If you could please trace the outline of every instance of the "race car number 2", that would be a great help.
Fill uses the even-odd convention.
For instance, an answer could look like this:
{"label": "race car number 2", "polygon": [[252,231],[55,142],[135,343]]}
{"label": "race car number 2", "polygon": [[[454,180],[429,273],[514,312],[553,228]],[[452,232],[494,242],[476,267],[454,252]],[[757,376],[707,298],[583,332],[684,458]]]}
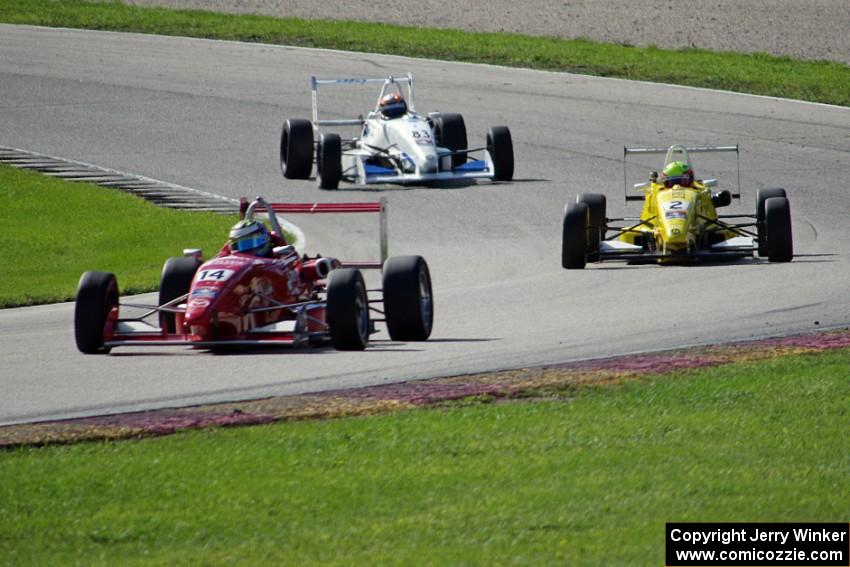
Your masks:
{"label": "race car number 2", "polygon": [[234,271],[227,269],[213,269],[209,270],[203,270],[198,273],[196,282],[212,281],[219,282],[227,280],[233,275]]}

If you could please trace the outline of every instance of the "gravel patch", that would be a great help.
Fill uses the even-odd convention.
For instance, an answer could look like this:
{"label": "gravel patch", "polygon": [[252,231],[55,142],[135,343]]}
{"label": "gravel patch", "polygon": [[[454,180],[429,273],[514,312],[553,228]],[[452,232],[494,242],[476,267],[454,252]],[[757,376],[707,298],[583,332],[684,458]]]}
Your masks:
{"label": "gravel patch", "polygon": [[639,46],[655,45],[665,48],[691,47],[742,52],[761,52],[804,59],[835,61],[850,64],[850,3],[846,0],[716,0],[710,1],[654,0],[525,0],[492,0],[472,3],[441,0],[401,0],[390,4],[359,0],[338,1],[294,0],[125,0],[126,4],[145,6],[165,6],[244,14],[250,13],[311,19],[354,20],[476,31],[500,31],[540,36],[553,36],[567,39],[580,38]]}

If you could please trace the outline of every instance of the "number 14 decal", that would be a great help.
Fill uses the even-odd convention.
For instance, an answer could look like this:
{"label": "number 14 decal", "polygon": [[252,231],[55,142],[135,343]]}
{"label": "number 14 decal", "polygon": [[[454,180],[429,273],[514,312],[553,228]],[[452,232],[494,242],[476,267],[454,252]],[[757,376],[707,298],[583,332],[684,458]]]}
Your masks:
{"label": "number 14 decal", "polygon": [[233,270],[223,269],[216,269],[214,270],[203,270],[199,272],[196,281],[200,282],[203,281],[222,281],[226,280],[234,273]]}

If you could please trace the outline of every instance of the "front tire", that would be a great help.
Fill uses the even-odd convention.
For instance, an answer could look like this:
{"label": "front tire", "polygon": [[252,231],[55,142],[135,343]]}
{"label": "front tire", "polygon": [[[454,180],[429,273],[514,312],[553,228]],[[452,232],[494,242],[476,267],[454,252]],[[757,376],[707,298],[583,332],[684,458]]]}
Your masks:
{"label": "front tire", "polygon": [[514,170],[514,155],[511,135],[507,126],[496,126],[489,129],[486,138],[486,146],[493,162],[494,172],[493,179],[499,181],[509,181],[513,178]]}
{"label": "front tire", "polygon": [[342,157],[341,142],[340,135],[331,133],[321,135],[317,149],[317,155],[316,159],[317,169],[317,183],[320,189],[330,190],[337,189],[342,176],[342,168],[341,161]]}
{"label": "front tire", "polygon": [[104,346],[104,330],[111,313],[118,308],[118,287],[116,277],[111,273],[89,271],[84,273],[79,281],[75,304],[74,323],[75,339],[78,350],[85,354],[108,354],[111,349]]}
{"label": "front tire", "polygon": [[302,119],[287,119],[283,126],[280,145],[280,161],[281,171],[286,179],[308,179],[312,169],[314,148],[313,128],[309,121]]}
{"label": "front tire", "polygon": [[[468,150],[467,134],[464,120],[462,115],[454,113],[446,113],[438,116],[433,120],[435,138],[438,145],[454,151]],[[453,169],[467,162],[467,153],[461,153],[452,155],[452,167]]]}
{"label": "front tire", "polygon": [[586,204],[588,208],[588,217],[587,250],[588,256],[587,261],[591,262],[595,262],[599,260],[600,248],[600,243],[603,237],[606,221],[606,215],[607,201],[605,195],[592,193],[582,193],[577,196],[577,202]]}
{"label": "front tire", "polygon": [[767,236],[767,254],[769,262],[790,262],[793,257],[793,250],[792,229],[790,213],[790,205],[788,199],[784,197],[771,197],[765,201],[765,220]]}
{"label": "front tire", "polygon": [[587,258],[587,230],[589,211],[586,203],[569,203],[566,208],[563,221],[562,240],[562,268],[567,269],[585,269]]}
{"label": "front tire", "polygon": [[385,317],[390,338],[397,341],[423,341],[428,339],[432,331],[434,310],[431,279],[429,269],[425,260],[419,256],[399,256],[389,258],[384,266],[382,287]]}
{"label": "front tire", "polygon": [[765,204],[768,198],[779,197],[787,198],[786,191],[782,188],[770,188],[757,191],[756,200],[756,214],[758,254],[761,257],[768,256],[766,220]]}
{"label": "front tire", "polygon": [[[165,262],[161,275],[159,295],[158,301],[160,306],[189,293],[193,279],[201,263],[198,259],[190,257],[172,257]],[[170,334],[177,333],[175,313],[160,312],[160,326]]]}
{"label": "front tire", "polygon": [[330,273],[327,291],[327,322],[333,345],[338,350],[348,351],[365,349],[368,344],[368,340],[370,329],[369,308],[365,285],[361,272],[356,269],[342,268],[334,270]]}

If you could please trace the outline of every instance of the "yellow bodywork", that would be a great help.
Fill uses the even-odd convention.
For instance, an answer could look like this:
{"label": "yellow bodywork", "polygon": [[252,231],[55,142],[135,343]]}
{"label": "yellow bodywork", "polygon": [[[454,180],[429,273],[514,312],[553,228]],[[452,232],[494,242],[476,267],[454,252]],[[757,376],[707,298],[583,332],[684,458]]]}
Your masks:
{"label": "yellow bodywork", "polygon": [[676,185],[672,188],[668,188],[654,180],[638,187],[646,193],[639,224],[624,232],[619,238],[630,244],[641,245],[665,256],[686,256],[709,246],[709,233],[714,243],[735,236],[731,231],[723,230],[713,222],[717,220],[717,213],[713,203],[710,190],[699,181],[694,181],[692,187],[684,187]]}

